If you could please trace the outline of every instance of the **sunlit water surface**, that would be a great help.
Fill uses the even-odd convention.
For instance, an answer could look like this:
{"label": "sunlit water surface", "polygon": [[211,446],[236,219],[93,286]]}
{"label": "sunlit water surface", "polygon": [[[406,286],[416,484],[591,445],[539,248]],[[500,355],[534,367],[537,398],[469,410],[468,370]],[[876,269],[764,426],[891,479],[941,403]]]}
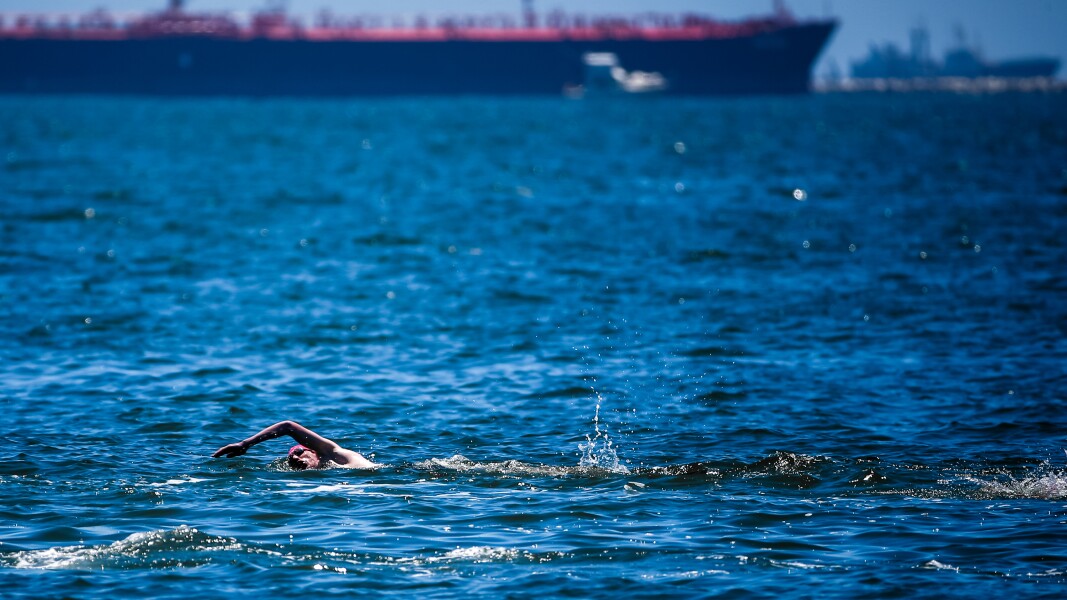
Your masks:
{"label": "sunlit water surface", "polygon": [[[1062,95],[888,95],[726,100],[604,99],[293,101],[0,98],[0,386],[0,589],[10,598],[289,596],[511,597],[1061,597],[1067,583],[1067,249],[1067,99]],[[280,459],[289,443],[269,442],[234,460],[209,459],[211,451],[283,419],[295,420],[385,465],[376,471],[289,472]]]}

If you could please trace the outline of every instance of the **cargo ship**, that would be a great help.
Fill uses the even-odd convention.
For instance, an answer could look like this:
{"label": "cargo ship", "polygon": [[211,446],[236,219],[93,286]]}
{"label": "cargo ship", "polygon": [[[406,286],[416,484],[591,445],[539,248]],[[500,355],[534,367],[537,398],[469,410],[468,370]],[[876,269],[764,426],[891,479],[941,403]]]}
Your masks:
{"label": "cargo ship", "polygon": [[587,17],[555,11],[539,15],[527,0],[518,16],[450,17],[428,18],[334,17],[325,13],[308,26],[277,8],[262,10],[243,22],[225,14],[189,12],[180,0],[173,0],[160,12],[120,20],[101,10],[74,17],[6,15],[0,23],[0,94],[110,94],[224,96],[521,95],[581,94],[590,91],[702,95],[797,94],[809,91],[812,66],[837,25],[834,19],[799,21],[778,3],[769,15],[727,22],[700,15],[645,14],[625,17]]}

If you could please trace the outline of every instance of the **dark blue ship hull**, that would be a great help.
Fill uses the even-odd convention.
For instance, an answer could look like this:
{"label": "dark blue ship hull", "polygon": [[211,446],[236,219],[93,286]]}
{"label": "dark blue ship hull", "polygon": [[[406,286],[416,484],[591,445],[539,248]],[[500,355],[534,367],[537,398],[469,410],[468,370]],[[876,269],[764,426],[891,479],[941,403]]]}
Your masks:
{"label": "dark blue ship hull", "polygon": [[835,27],[834,21],[787,26],[777,31],[745,37],[686,40],[629,39],[533,41],[329,41],[209,38],[205,37],[104,40],[68,39],[0,39],[0,93],[279,96],[435,95],[448,94],[559,94],[567,87],[584,83],[583,53],[614,52],[625,69],[658,72],[668,80],[667,93],[689,95],[790,94],[808,92],[812,65]]}
{"label": "dark blue ship hull", "polygon": [[1019,59],[1000,62],[985,66],[983,75],[992,77],[1013,78],[1044,78],[1053,77],[1059,69],[1059,60],[1054,58],[1034,58],[1030,59]]}

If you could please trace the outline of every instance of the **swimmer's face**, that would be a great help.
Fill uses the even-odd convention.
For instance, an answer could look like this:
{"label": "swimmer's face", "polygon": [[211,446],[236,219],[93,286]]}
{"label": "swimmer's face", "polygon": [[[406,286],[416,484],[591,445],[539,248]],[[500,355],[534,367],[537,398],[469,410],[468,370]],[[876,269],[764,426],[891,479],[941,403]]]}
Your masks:
{"label": "swimmer's face", "polygon": [[320,462],[319,458],[315,452],[309,449],[298,449],[288,456],[287,460],[290,467],[296,470],[314,469],[319,467]]}

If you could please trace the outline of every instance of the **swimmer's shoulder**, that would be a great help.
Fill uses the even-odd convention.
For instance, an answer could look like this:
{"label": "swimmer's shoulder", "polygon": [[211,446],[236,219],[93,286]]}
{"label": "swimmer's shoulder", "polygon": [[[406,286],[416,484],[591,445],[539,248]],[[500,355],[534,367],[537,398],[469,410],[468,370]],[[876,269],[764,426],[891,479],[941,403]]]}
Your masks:
{"label": "swimmer's shoulder", "polygon": [[346,468],[363,469],[373,469],[381,466],[369,460],[361,454],[357,452],[343,448],[338,448],[331,459],[334,463]]}

